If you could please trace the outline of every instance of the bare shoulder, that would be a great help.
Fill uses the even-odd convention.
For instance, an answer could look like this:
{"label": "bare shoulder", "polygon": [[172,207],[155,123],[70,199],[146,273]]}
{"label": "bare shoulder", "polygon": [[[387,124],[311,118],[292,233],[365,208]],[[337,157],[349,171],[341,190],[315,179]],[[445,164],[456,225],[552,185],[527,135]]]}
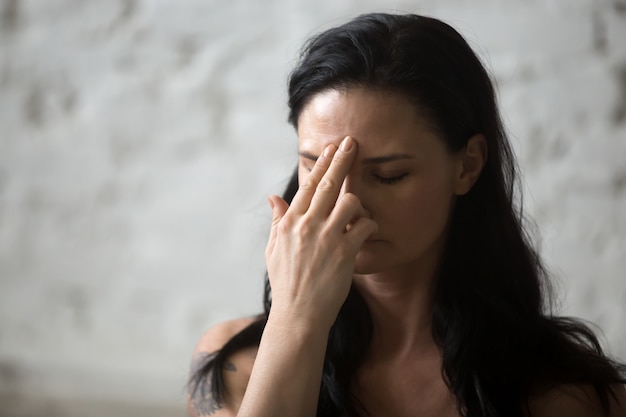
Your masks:
{"label": "bare shoulder", "polygon": [[[600,400],[592,387],[587,385],[561,385],[547,390],[536,391],[529,399],[527,416],[534,417],[557,417],[561,416],[578,417],[605,417],[605,415]],[[626,417],[626,391],[623,386],[614,386],[613,390],[616,398],[610,397],[610,404],[611,408],[608,417]]]}
{"label": "bare shoulder", "polygon": [[222,348],[231,338],[253,322],[256,320],[252,317],[246,317],[227,321],[218,324],[209,329],[203,334],[195,348],[194,354],[199,353],[203,354],[216,352]]}
{"label": "bare shoulder", "polygon": [[[243,398],[256,356],[257,348],[253,347],[240,350],[228,357],[223,369],[223,377],[226,390],[224,401],[220,402],[216,401],[211,392],[210,380],[206,379],[206,385],[191,389],[188,397],[188,414],[193,417],[211,416],[218,417],[226,417],[235,416]],[[255,321],[255,318],[242,318],[224,322],[216,325],[205,332],[200,339],[194,350],[190,372],[193,376],[207,361],[210,356],[219,350],[235,335]]]}

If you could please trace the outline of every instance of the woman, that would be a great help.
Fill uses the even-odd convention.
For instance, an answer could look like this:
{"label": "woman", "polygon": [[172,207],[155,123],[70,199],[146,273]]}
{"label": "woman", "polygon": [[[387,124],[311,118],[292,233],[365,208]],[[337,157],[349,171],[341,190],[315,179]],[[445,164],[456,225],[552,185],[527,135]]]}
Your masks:
{"label": "woman", "polygon": [[296,128],[299,140],[299,165],[283,197],[270,196],[273,219],[266,255],[267,275],[264,313],[256,318],[231,321],[209,330],[198,344],[190,388],[190,415],[207,416],[626,416],[626,367],[605,357],[593,332],[576,320],[551,316],[549,285],[540,260],[523,229],[521,209],[515,207],[515,161],[500,120],[490,79],[471,48],[454,29],[435,19],[412,15],[368,14],[311,39],[289,81],[290,123]]}

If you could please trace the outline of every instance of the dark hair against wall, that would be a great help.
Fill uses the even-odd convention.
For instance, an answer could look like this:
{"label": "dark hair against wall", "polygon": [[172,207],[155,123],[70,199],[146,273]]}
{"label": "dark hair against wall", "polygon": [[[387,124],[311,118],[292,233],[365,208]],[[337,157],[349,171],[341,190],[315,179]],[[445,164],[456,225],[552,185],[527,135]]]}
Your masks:
{"label": "dark hair against wall", "polygon": [[[441,135],[450,151],[462,149],[473,134],[482,133],[487,140],[489,156],[480,178],[468,194],[458,197],[451,221],[449,236],[436,281],[433,317],[433,336],[443,352],[443,377],[457,399],[460,413],[465,416],[522,416],[530,392],[538,387],[567,383],[591,385],[597,393],[607,414],[613,384],[626,383],[626,367],[605,357],[595,335],[579,321],[552,316],[550,287],[543,267],[524,230],[521,204],[516,204],[516,165],[498,113],[493,85],[478,58],[458,32],[440,20],[412,15],[366,14],[312,38],[305,46],[299,63],[291,75],[289,85],[289,121],[296,128],[301,111],[314,95],[327,89],[374,88],[402,94],[408,98]],[[332,328],[328,344],[317,416],[364,415],[364,410],[350,392],[350,382],[367,352],[371,334],[371,321],[367,306],[353,287]],[[259,319],[233,338],[192,378],[191,388],[196,389],[210,377],[215,398],[223,398],[224,387],[221,372],[226,359],[233,352],[259,343],[271,303],[270,283],[266,278],[265,311]],[[289,202],[297,190],[297,173],[294,173],[283,197]]]}

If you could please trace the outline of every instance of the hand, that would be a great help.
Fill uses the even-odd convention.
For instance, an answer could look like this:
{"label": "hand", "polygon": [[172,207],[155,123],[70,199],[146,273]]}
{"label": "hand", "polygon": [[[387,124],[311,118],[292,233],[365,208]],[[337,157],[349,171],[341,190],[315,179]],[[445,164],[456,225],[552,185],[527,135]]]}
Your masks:
{"label": "hand", "polygon": [[268,199],[274,213],[269,241],[265,252],[269,278],[272,290],[272,305],[270,316],[279,316],[291,323],[296,323],[300,320],[330,327],[334,322],[341,306],[347,297],[351,285],[356,256],[363,242],[378,229],[377,223],[368,218],[357,196],[346,192],[339,198],[341,186],[357,154],[357,144],[352,138],[346,137],[338,150],[335,145],[328,145],[320,156],[311,172],[301,184],[290,206],[280,197],[272,196]]}

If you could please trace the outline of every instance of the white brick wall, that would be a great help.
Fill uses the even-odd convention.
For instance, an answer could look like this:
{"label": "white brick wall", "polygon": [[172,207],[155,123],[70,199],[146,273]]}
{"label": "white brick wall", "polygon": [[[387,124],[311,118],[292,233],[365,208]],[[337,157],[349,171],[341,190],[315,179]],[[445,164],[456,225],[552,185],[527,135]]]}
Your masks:
{"label": "white brick wall", "polygon": [[542,251],[562,290],[564,313],[580,316],[601,326],[611,351],[626,359],[626,61],[626,3],[622,0],[474,0],[393,2],[333,0],[317,1],[158,1],[0,0],[0,394],[13,396],[13,405],[25,404],[19,398],[74,397],[141,402],[181,407],[189,353],[203,329],[221,320],[256,312],[260,309],[264,246],[269,215],[265,195],[280,192],[295,160],[296,137],[286,123],[285,82],[300,45],[307,36],[366,10],[409,11],[439,16],[461,30],[489,64],[498,83],[504,116],[519,154],[528,189],[525,201],[542,234]]}

